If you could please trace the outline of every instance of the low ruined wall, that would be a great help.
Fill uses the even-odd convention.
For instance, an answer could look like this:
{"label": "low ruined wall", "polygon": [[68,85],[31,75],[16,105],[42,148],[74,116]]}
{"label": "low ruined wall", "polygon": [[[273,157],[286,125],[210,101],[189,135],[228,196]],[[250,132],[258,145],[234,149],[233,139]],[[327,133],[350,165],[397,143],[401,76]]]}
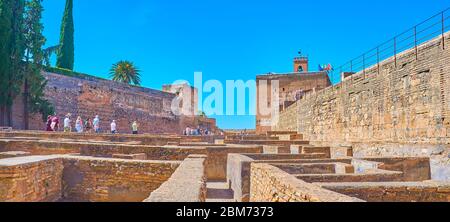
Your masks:
{"label": "low ruined wall", "polygon": [[236,154],[232,153],[228,155],[227,170],[227,181],[230,187],[234,193],[234,200],[238,202],[249,202],[250,198],[250,184],[251,164],[254,163],[286,164],[317,163],[331,163],[340,162],[348,164],[352,161],[348,159],[343,160],[339,160],[321,159],[325,156],[318,154],[294,154],[296,155],[288,154],[277,155],[265,154]]}
{"label": "low ruined wall", "polygon": [[239,154],[228,154],[227,171],[227,181],[234,194],[234,200],[237,202],[249,202],[250,198],[250,172],[251,164],[254,160],[247,156]]}
{"label": "low ruined wall", "polygon": [[205,165],[206,155],[192,155],[185,159],[168,181],[163,184],[156,190],[152,192],[149,198],[144,201],[147,202],[205,202],[206,198],[207,190],[205,172]]}
{"label": "low ruined wall", "polygon": [[432,179],[431,174],[430,162],[430,158],[415,158],[409,157],[411,158],[364,158],[368,161],[380,162],[378,168],[382,170],[395,171],[402,172],[402,181],[424,181]]}
{"label": "low ruined wall", "polygon": [[103,202],[141,202],[150,195],[150,193],[158,188],[170,178],[180,164],[180,161],[148,161],[128,160],[108,159],[84,157],[73,157],[75,158],[66,157],[63,162],[64,166],[63,177],[63,198],[68,201]]}
{"label": "low ruined wall", "polygon": [[404,143],[422,142],[431,143],[449,143],[450,134],[450,80],[450,46],[450,34],[445,37],[446,47],[444,51],[442,47],[442,41],[440,37],[421,45],[418,49],[417,61],[414,48],[397,56],[397,67],[392,58],[381,63],[379,73],[377,66],[367,69],[364,76],[361,72],[337,85],[308,96],[300,101],[291,109],[282,114],[282,120],[277,128],[284,130],[291,129],[292,125],[286,125],[286,117],[298,123],[297,131],[305,135],[310,141],[347,142],[374,142],[378,141]]}
{"label": "low ruined wall", "polygon": [[323,189],[318,186],[304,182],[275,167],[268,164],[252,163],[251,166],[251,178],[250,201],[253,202],[357,202],[361,200]]}
{"label": "low ruined wall", "polygon": [[206,161],[206,175],[208,180],[213,181],[227,181],[227,168],[228,154],[233,153],[248,153],[259,154],[264,152],[262,146],[234,146],[230,145],[229,147],[216,147],[206,148],[208,157]]}
{"label": "low ruined wall", "polygon": [[181,139],[180,137],[173,135],[160,135],[148,134],[142,135],[120,134],[105,134],[83,133],[71,133],[55,132],[33,131],[15,131],[11,132],[0,132],[0,138],[16,138],[18,137],[30,139],[41,139],[43,140],[59,138],[64,138],[66,141],[71,140],[89,140],[96,141],[115,142],[119,142],[123,143],[130,142],[137,143],[143,145],[165,145],[170,142],[171,143],[179,143]]}
{"label": "low ruined wall", "polygon": [[131,145],[118,145],[92,144],[90,145],[85,145],[80,148],[81,155],[86,156],[103,157],[112,158],[114,154],[128,154],[126,155],[145,153],[148,160],[176,160],[181,161],[188,157],[189,155],[194,154],[206,154],[206,149],[203,147],[190,147],[168,146],[153,146]]}
{"label": "low ruined wall", "polygon": [[68,154],[79,153],[80,149],[77,144],[53,142],[37,141],[29,140],[0,140],[0,151],[4,152],[11,151],[21,151],[26,152],[32,155],[43,155],[64,154]]}
{"label": "low ruined wall", "polygon": [[416,183],[412,182],[406,183],[399,183],[391,182],[389,183],[347,183],[325,184],[320,184],[323,188],[361,199],[371,202],[450,202],[450,184],[448,183],[427,182],[423,183]]}
{"label": "low ruined wall", "polygon": [[0,202],[50,202],[59,200],[61,197],[61,181],[63,169],[62,159],[54,156],[34,156],[32,157],[20,157],[0,160]]}

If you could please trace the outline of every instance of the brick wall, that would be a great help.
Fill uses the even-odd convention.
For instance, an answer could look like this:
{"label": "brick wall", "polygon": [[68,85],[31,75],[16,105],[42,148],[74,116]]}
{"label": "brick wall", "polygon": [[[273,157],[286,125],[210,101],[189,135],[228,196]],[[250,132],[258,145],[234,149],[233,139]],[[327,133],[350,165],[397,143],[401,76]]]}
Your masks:
{"label": "brick wall", "polygon": [[[96,114],[100,116],[102,131],[109,132],[111,120],[116,120],[118,133],[131,133],[131,123],[137,119],[140,133],[172,133],[181,134],[183,129],[188,125],[197,127],[197,123],[213,124],[215,128],[215,121],[193,118],[180,120],[180,117],[173,114],[171,109],[172,101],[175,97],[175,94],[147,88],[133,86],[90,76],[71,77],[53,73],[43,72],[44,76],[48,81],[45,91],[46,98],[54,105],[57,114],[61,119],[61,125],[64,116],[68,113],[72,113],[72,125],[78,116],[82,116],[83,120],[89,118],[93,119]],[[23,97],[19,96],[14,100],[13,111],[13,129],[24,129],[23,110]],[[46,127],[42,120],[41,114],[30,115],[29,126],[30,130],[44,130]]]}
{"label": "brick wall", "polygon": [[205,165],[206,155],[191,155],[187,158],[186,158],[169,179],[169,180],[162,185],[156,190],[152,192],[149,198],[144,201],[146,202],[205,202],[206,200],[207,189],[205,171]]}
{"label": "brick wall", "polygon": [[[271,123],[272,115],[263,115],[260,108],[263,107],[272,107],[281,106],[280,110],[284,109],[287,104],[291,104],[296,101],[298,96],[301,96],[302,92],[314,91],[323,89],[331,85],[329,78],[326,72],[312,72],[310,73],[296,73],[284,74],[262,75],[257,76],[257,93],[258,97],[257,100],[256,133],[263,134],[271,130],[271,125],[267,123]],[[260,101],[260,97],[264,91],[264,81],[267,81],[267,89],[268,102],[270,102],[270,106]],[[271,87],[272,81],[278,81],[279,87],[279,92],[272,92]],[[273,96],[279,97],[279,104],[272,104],[272,98],[277,98]]]}
{"label": "brick wall", "polygon": [[318,186],[304,182],[285,172],[275,167],[268,164],[252,163],[251,166],[251,174],[250,202],[359,202],[361,200],[323,189]]}
{"label": "brick wall", "polygon": [[175,161],[147,161],[129,160],[107,159],[84,157],[76,157],[72,158],[64,158],[63,187],[63,198],[68,201],[106,202],[140,202],[147,198],[151,192],[157,189],[162,184],[170,178],[181,162]]}
{"label": "brick wall", "polygon": [[57,157],[47,156],[34,156],[32,157],[21,157],[9,159],[4,159],[0,160],[0,202],[50,202],[59,200],[61,197],[61,180],[63,169],[63,164],[61,159]]}
{"label": "brick wall", "polygon": [[389,182],[387,183],[342,183],[332,184],[334,183],[326,184],[320,184],[323,188],[327,189],[367,201],[372,202],[450,202],[450,183],[434,182],[417,183],[413,182],[403,183]]}
{"label": "brick wall", "polygon": [[[286,120],[291,119],[293,123],[297,122],[297,131],[304,134],[310,141],[341,142],[382,142],[409,143],[415,142],[438,143],[450,142],[450,70],[450,47],[442,48],[442,39],[439,37],[420,46],[418,52],[417,61],[415,50],[409,50],[397,56],[397,68],[395,66],[393,57],[381,63],[379,73],[376,66],[366,70],[366,74],[359,73],[351,79],[347,79],[342,83],[308,96],[297,103],[296,107],[287,110],[282,116],[277,129],[290,129],[294,127]],[[450,45],[450,39],[448,33],[445,38],[446,45]]]}

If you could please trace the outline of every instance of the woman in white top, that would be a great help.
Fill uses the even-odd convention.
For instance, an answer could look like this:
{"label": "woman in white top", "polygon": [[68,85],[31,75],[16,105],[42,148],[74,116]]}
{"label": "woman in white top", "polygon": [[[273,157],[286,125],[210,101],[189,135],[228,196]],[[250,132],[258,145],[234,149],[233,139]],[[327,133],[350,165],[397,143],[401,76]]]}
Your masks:
{"label": "woman in white top", "polygon": [[117,127],[116,122],[114,119],[111,124],[111,132],[112,134],[116,134],[117,130]]}
{"label": "woman in white top", "polygon": [[78,133],[82,133],[83,131],[83,124],[82,120],[80,116],[79,115],[76,121],[75,128]]}

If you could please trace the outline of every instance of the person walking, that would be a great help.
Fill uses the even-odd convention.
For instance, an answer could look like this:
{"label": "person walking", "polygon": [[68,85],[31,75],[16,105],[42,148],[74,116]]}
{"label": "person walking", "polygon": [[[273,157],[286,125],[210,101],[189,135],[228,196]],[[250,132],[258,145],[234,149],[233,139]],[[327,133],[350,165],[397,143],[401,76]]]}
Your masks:
{"label": "person walking", "polygon": [[93,124],[95,133],[100,133],[100,119],[98,115],[96,115],[96,117],[94,119]]}
{"label": "person walking", "polygon": [[132,134],[137,135],[138,133],[138,126],[137,121],[134,121],[132,124]]}
{"label": "person walking", "polygon": [[55,113],[51,120],[51,130],[55,132],[59,130],[59,117],[55,114],[57,113]]}
{"label": "person walking", "polygon": [[115,120],[113,120],[111,124],[111,132],[112,134],[116,134],[117,132],[117,125]]}
{"label": "person walking", "polygon": [[70,118],[71,114],[69,114],[71,113],[67,114],[64,120],[64,132],[71,132],[71,122]]}
{"label": "person walking", "polygon": [[92,131],[92,126],[93,124],[91,119],[89,117],[84,123],[84,128],[87,133],[91,133]]}
{"label": "person walking", "polygon": [[52,126],[51,128],[52,122],[52,116],[50,115],[48,115],[46,126],[46,131],[50,132],[53,131]]}
{"label": "person walking", "polygon": [[83,131],[83,122],[81,117],[79,115],[76,121],[75,128],[78,133],[82,133]]}

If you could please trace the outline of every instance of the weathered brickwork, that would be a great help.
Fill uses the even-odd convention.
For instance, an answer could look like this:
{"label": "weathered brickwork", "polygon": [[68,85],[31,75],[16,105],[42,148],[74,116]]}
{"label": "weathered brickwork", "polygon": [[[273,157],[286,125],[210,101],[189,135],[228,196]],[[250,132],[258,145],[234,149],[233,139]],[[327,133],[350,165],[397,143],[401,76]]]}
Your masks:
{"label": "weathered brickwork", "polygon": [[324,188],[367,201],[374,202],[450,202],[450,183],[429,182],[421,183],[409,182],[405,183],[386,182],[388,183],[340,183],[336,184],[330,183],[317,184]]}
{"label": "weathered brickwork", "polygon": [[223,147],[215,147],[207,148],[207,155],[208,157],[206,161],[206,167],[207,165],[206,171],[207,179],[213,181],[225,181],[227,177],[227,168],[228,154],[233,153],[263,153],[263,147],[255,145],[253,146],[245,146]]}
{"label": "weathered brickwork", "polygon": [[0,202],[50,202],[59,200],[61,197],[61,180],[63,169],[63,164],[61,159],[57,157],[47,156],[34,156],[32,157],[22,157],[0,160]]}
{"label": "weathered brickwork", "polygon": [[323,189],[318,186],[304,182],[285,172],[275,167],[268,164],[252,163],[251,166],[251,176],[250,201],[253,202],[359,202],[361,200]]}
{"label": "weathered brickwork", "polygon": [[397,67],[392,58],[381,63],[379,71],[376,65],[366,70],[365,74],[361,72],[339,84],[308,96],[295,104],[297,105],[281,114],[280,121],[276,129],[281,130],[296,128],[298,132],[303,133],[310,141],[341,142],[358,142],[411,143],[415,142],[436,143],[449,143],[450,133],[450,46],[450,39],[448,33],[445,38],[446,48],[442,49],[442,41],[440,37],[421,45],[418,50],[417,61],[415,50],[409,50],[397,56]]}
{"label": "weathered brickwork", "polygon": [[140,202],[147,198],[151,192],[155,190],[162,184],[170,178],[181,162],[175,161],[148,161],[128,160],[108,159],[85,157],[75,157],[71,158],[67,157],[64,160],[63,185],[63,198],[68,201],[106,202]]}
{"label": "weathered brickwork", "polygon": [[[110,124],[112,120],[116,120],[117,126],[118,133],[131,133],[131,123],[136,120],[139,122],[139,131],[142,133],[170,133],[181,134],[187,126],[195,127],[202,125],[210,127],[210,130],[216,130],[215,120],[196,116],[190,117],[176,116],[171,110],[172,102],[176,95],[171,93],[140,87],[133,86],[91,76],[72,77],[53,73],[43,72],[44,76],[48,81],[45,91],[45,96],[54,106],[57,114],[60,118],[62,127],[62,120],[67,113],[71,113],[73,124],[77,117],[81,116],[84,120],[88,118],[94,119],[95,115],[100,115],[100,123],[102,131],[107,132],[110,130]],[[24,129],[23,108],[23,100],[22,96],[18,96],[14,101],[13,112],[13,125],[14,129]],[[42,121],[41,115],[30,115],[29,124],[29,129],[34,130],[44,130],[46,126]]]}
{"label": "weathered brickwork", "polygon": [[[331,85],[330,80],[326,72],[307,72],[305,73],[273,74],[265,75],[258,75],[256,79],[257,83],[257,102],[256,131],[257,134],[263,134],[270,130],[275,125],[272,118],[276,117],[271,114],[266,115],[263,111],[263,107],[267,107],[267,109],[272,110],[279,105],[281,111],[282,110],[299,99],[298,98],[303,96],[304,93],[314,91],[321,90]],[[273,81],[278,81],[279,92],[271,90]],[[263,102],[263,93],[267,92],[267,100]],[[272,104],[275,98],[279,98],[278,104]]]}
{"label": "weathered brickwork", "polygon": [[206,198],[207,189],[205,171],[205,165],[206,155],[190,155],[187,159],[186,158],[169,179],[168,181],[163,184],[156,190],[152,192],[149,198],[144,201],[146,202],[205,202]]}

